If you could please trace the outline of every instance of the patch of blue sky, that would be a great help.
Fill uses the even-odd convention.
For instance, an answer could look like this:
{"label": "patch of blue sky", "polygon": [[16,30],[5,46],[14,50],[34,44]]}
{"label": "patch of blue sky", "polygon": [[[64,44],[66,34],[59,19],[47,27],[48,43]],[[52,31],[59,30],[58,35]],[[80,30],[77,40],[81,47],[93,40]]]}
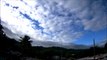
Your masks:
{"label": "patch of blue sky", "polygon": [[10,4],[8,3],[6,3],[6,6],[10,6]]}
{"label": "patch of blue sky", "polygon": [[21,12],[19,13],[29,20],[33,20],[30,16]]}
{"label": "patch of blue sky", "polygon": [[14,9],[18,9],[20,7],[16,6],[13,6]]}
{"label": "patch of blue sky", "polygon": [[10,6],[15,9],[16,9],[20,8],[17,6],[13,6],[8,3],[5,3],[5,5],[9,7]]}
{"label": "patch of blue sky", "polygon": [[92,45],[93,43],[93,39],[95,39],[96,43],[100,42],[107,38],[107,29],[104,29],[96,32],[84,31],[84,35],[80,38],[77,40],[73,42],[77,44]]}
{"label": "patch of blue sky", "polygon": [[25,14],[21,12],[19,13],[22,15],[26,18],[32,22],[33,22],[34,27],[33,25],[34,30],[35,29],[39,29],[38,30],[40,29],[43,30],[43,27],[39,26],[40,23],[36,20],[32,19],[28,14]]}
{"label": "patch of blue sky", "polygon": [[33,24],[34,25],[36,25],[32,28],[36,29],[40,30],[38,29],[42,30],[45,29],[43,27],[39,26],[40,23],[36,20],[32,20]]}

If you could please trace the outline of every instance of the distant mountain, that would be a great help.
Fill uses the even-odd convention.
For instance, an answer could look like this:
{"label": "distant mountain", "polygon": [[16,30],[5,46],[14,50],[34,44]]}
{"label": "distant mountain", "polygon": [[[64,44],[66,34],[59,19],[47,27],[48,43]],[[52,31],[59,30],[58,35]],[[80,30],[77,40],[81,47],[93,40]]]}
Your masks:
{"label": "distant mountain", "polygon": [[73,49],[87,49],[91,47],[89,46],[76,44],[72,44],[70,45],[65,45],[64,48]]}
{"label": "distant mountain", "polygon": [[82,45],[70,43],[66,44],[68,43],[63,44],[55,42],[47,41],[43,42],[45,41],[42,42],[40,41],[35,41],[31,44],[34,46],[38,46],[49,47],[60,47],[70,49],[85,49],[90,48],[90,46]]}

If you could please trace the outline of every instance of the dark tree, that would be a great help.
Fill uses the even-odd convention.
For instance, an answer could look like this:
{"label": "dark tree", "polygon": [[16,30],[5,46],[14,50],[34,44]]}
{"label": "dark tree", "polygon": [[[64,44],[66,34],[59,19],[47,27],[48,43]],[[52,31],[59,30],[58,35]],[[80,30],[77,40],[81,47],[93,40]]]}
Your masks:
{"label": "dark tree", "polygon": [[30,56],[31,55],[31,51],[32,45],[31,44],[30,37],[29,36],[25,36],[20,40],[20,44],[21,52],[24,54],[22,55]]}
{"label": "dark tree", "polygon": [[105,45],[105,49],[107,49],[107,42]]}
{"label": "dark tree", "polygon": [[0,22],[0,41],[2,39],[3,35],[3,31],[2,30],[3,28]]}
{"label": "dark tree", "polygon": [[0,22],[0,57],[6,60],[19,60],[19,57],[16,55],[11,53],[11,52],[15,52],[17,50],[17,46],[18,42],[16,40],[8,38],[4,32],[3,29],[4,28],[1,24],[1,19]]}
{"label": "dark tree", "polygon": [[23,36],[25,37],[21,39],[20,42],[21,47],[26,48],[32,47],[31,46],[31,44],[30,37],[26,36]]}

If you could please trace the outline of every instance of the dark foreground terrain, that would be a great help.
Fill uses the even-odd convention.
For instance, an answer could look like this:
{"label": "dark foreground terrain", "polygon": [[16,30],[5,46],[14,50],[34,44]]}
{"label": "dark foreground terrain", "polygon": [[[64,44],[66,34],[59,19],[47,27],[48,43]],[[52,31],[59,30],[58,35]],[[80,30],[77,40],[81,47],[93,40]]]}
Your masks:
{"label": "dark foreground terrain", "polygon": [[[13,39],[11,39],[7,37],[6,36],[3,32],[2,30],[3,28],[0,24],[0,60],[93,60],[94,55],[95,55],[97,59],[104,60],[106,59],[107,60],[107,43],[103,46],[105,47],[101,47],[95,46],[96,47],[91,47],[88,49],[69,49],[58,47],[49,47],[35,46],[31,46],[31,41],[28,39],[31,39],[27,36],[23,37],[20,41],[17,41]],[[95,48],[95,52],[94,50]]]}

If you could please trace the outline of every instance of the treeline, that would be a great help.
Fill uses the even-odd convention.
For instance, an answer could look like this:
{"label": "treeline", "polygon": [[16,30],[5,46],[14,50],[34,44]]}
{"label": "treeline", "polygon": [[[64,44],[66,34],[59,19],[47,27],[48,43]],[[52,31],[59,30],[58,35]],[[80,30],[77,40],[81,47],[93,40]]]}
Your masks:
{"label": "treeline", "polygon": [[68,59],[75,60],[75,59],[89,56],[93,56],[94,54],[94,50],[95,48],[95,52],[96,56],[98,54],[107,53],[107,42],[104,47],[100,47],[94,46],[96,47],[91,47],[88,49],[67,49],[59,47],[49,47],[45,48],[47,47],[37,46],[32,46],[31,43],[33,41],[28,40],[31,39],[27,36],[23,37],[20,41],[17,41],[13,39],[11,39],[7,37],[6,36],[3,32],[2,30],[3,28],[1,24],[0,27],[0,58],[4,57],[8,60],[22,60],[20,59],[24,57],[28,57],[37,58],[43,60],[59,60],[63,59],[63,60],[65,59],[66,60]]}

